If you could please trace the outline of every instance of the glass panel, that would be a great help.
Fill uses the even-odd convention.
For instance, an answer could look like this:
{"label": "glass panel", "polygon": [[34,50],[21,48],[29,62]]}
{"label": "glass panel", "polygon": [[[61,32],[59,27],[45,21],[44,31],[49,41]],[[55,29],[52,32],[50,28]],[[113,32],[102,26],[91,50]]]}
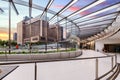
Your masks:
{"label": "glass panel", "polygon": [[32,8],[32,15],[33,19],[35,17],[37,17],[41,15],[43,11],[42,11]]}
{"label": "glass panel", "polygon": [[47,13],[47,16],[50,20],[53,16],[53,14]]}
{"label": "glass panel", "polygon": [[[32,63],[28,64],[17,64],[17,66],[20,66],[14,70],[14,71],[4,78],[1,80],[34,80],[34,76],[35,78],[34,74],[35,76],[34,71],[35,73],[34,68],[34,64]],[[13,66],[15,65],[10,65]],[[6,68],[6,70],[7,70],[7,69]],[[28,78],[28,76],[29,76],[29,77]]]}
{"label": "glass panel", "polygon": [[[56,12],[60,11],[61,9],[65,7],[65,5],[69,3],[71,0],[54,0],[53,4],[51,5],[50,10],[52,10]],[[43,1],[44,1],[45,0],[43,0]]]}
{"label": "glass panel", "polygon": [[66,21],[64,20],[60,22],[60,25],[65,25]]}
{"label": "glass panel", "polygon": [[[59,21],[61,18],[58,16],[58,18],[57,17],[56,15],[53,19],[50,21],[52,24],[56,24],[57,23],[57,21]],[[58,19],[58,20],[57,20]],[[59,23],[60,23],[60,22]]]}
{"label": "glass panel", "polygon": [[29,18],[29,8],[28,7],[16,4],[16,7],[19,13],[19,15],[16,15],[13,9],[11,9],[12,11],[12,17],[11,15],[12,19],[12,27],[15,28],[17,27],[17,23],[23,20],[25,16],[28,16]]}
{"label": "glass panel", "polygon": [[85,27],[96,26],[97,25],[108,24],[112,22],[114,20],[110,20],[108,21],[100,22],[92,24],[81,26],[80,27],[80,28]]}
{"label": "glass panel", "polygon": [[[105,8],[109,6],[113,6],[112,5],[120,2],[120,0],[113,0],[115,1],[111,0],[107,0],[102,3],[98,4],[98,5],[87,10],[85,11],[91,13],[92,13],[101,9]],[[83,16],[88,15],[88,13],[86,14]],[[84,13],[84,12],[83,11],[83,13]]]}
{"label": "glass panel", "polygon": [[81,19],[81,18],[74,20],[75,23],[77,23],[87,20],[91,20],[89,19],[95,18],[106,15],[111,13],[116,12],[117,9],[118,8],[107,11],[104,12],[90,17],[89,18],[85,18]]}
{"label": "glass panel", "polygon": [[92,18],[88,18],[82,19],[80,18],[75,20],[72,22],[78,23],[86,20],[90,20]]}
{"label": "glass panel", "polygon": [[46,7],[49,1],[50,0],[32,0],[34,2],[32,3],[40,6],[45,7]]}
{"label": "glass panel", "polygon": [[69,19],[74,20],[75,20],[83,16],[79,15],[76,15],[73,17]]}
{"label": "glass panel", "polygon": [[[68,11],[67,9],[66,11],[62,13],[63,15],[67,16],[80,9],[81,9],[94,1],[96,0],[79,0],[79,1],[69,8],[68,7]],[[72,18],[69,19],[76,19],[74,18],[81,17],[81,14],[77,15]],[[82,12],[82,14],[83,14],[83,13]],[[76,17],[76,16],[77,16],[78,17]]]}
{"label": "glass panel", "polygon": [[62,14],[66,16],[69,15],[78,10],[91,3],[96,0],[79,0],[79,1],[69,8],[67,8],[69,9],[62,13]]}
{"label": "glass panel", "polygon": [[[96,6],[85,11],[80,13],[80,14],[85,13],[87,13],[82,16],[85,16],[92,13],[104,8],[105,8],[112,5],[120,2],[120,0],[115,0],[115,2],[110,0],[106,0],[106,1]],[[111,12],[117,11],[115,10],[118,8],[114,8],[114,9],[108,11],[110,12],[107,12],[107,14]],[[90,18],[92,18],[97,16],[93,16]],[[75,17],[73,18],[71,19],[73,19],[77,18]],[[104,13],[104,12],[103,11],[103,13]]]}
{"label": "glass panel", "polygon": [[53,24],[57,22],[57,16],[53,18],[53,19],[49,22]]}
{"label": "glass panel", "polygon": [[29,2],[29,0],[23,0],[21,1]]}
{"label": "glass panel", "polygon": [[94,16],[92,17],[98,17],[106,15],[110,13],[116,12],[117,11],[117,7],[116,9],[114,9],[107,11],[104,12]]}
{"label": "glass panel", "polygon": [[108,16],[110,17],[105,17],[97,19],[95,19],[88,21],[80,23],[77,24],[79,25],[83,25],[92,23],[101,21],[105,20],[112,19],[116,18],[116,16]]}
{"label": "glass panel", "polygon": [[[0,12],[0,40],[8,40],[8,3],[4,1],[2,1],[0,0],[0,8],[5,12]],[[4,5],[3,6],[3,4],[4,4]]]}
{"label": "glass panel", "polygon": [[[59,23],[63,25],[64,24],[65,25],[66,24],[66,20],[65,19],[63,20]],[[67,25],[69,23],[67,20]]]}

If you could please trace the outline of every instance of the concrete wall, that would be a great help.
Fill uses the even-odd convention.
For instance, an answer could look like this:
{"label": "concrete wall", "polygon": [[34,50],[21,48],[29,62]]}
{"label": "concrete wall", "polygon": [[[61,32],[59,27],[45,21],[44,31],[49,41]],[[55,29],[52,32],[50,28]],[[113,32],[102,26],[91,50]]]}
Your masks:
{"label": "concrete wall", "polygon": [[[104,46],[104,44],[115,44],[120,43],[120,31],[118,32],[114,35],[110,37],[105,39],[97,40],[95,42],[95,50],[97,50],[102,51],[102,50]],[[112,25],[108,27],[108,34],[110,31],[110,33],[114,31],[118,31],[116,30],[120,29],[120,14],[119,14],[116,19],[112,24]]]}
{"label": "concrete wall", "polygon": [[106,39],[104,40],[99,40],[95,41],[95,50],[98,51],[96,50],[101,51],[102,51],[102,50],[104,46],[104,44],[113,44],[120,43],[120,40],[113,39],[109,40],[111,39]]}
{"label": "concrete wall", "polygon": [[46,53],[42,54],[6,54],[8,55],[2,54],[0,56],[0,60],[7,60],[5,59],[10,60],[39,60],[52,59],[59,59],[70,58],[74,58],[79,56],[82,55],[81,51],[75,51],[73,52],[68,52],[54,53],[48,53],[44,54]]}

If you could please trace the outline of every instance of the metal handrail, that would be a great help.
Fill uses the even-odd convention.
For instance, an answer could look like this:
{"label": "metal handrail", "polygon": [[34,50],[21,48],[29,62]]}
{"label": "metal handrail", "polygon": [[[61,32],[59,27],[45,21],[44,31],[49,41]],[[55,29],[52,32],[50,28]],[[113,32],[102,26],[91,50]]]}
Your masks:
{"label": "metal handrail", "polygon": [[108,80],[115,80],[120,72],[120,64],[116,64],[118,65],[116,70],[111,76],[106,79]]}
{"label": "metal handrail", "polygon": [[115,58],[115,66],[113,68],[113,55],[112,57],[111,61],[112,59],[112,69],[98,78],[94,79],[97,80],[99,80],[103,78],[113,71],[114,71],[115,68],[117,68],[113,74],[106,79],[109,80],[115,80],[115,79],[118,75],[120,71],[120,64],[117,63],[117,56],[115,55],[114,54]]}
{"label": "metal handrail", "polygon": [[68,58],[64,59],[66,58],[62,59],[53,59],[39,60],[32,60],[26,61],[22,61],[12,62],[14,61],[10,62],[4,62],[0,63],[0,65],[5,65],[16,64],[20,64],[33,63],[38,63],[51,62],[61,61],[65,61],[78,60],[84,60],[91,59],[104,58],[115,56],[116,55],[112,55],[108,56],[103,56],[97,57],[93,57],[79,58]]}
{"label": "metal handrail", "polygon": [[[97,67],[95,69],[97,69],[95,70],[96,72],[95,80],[100,80],[98,79],[98,73],[100,72],[98,70],[99,69],[98,67],[100,66],[98,66],[98,60],[99,58],[107,58],[107,57],[113,57],[117,55],[106,55],[106,56],[99,56],[99,57],[86,57],[86,58],[65,58],[65,59],[29,60],[29,61],[18,61],[18,62],[1,62],[0,65],[10,65],[10,64],[27,64],[27,63],[34,63],[35,64],[35,79],[34,80],[37,80],[37,63],[45,63],[45,62],[71,61],[71,60],[88,60],[88,59],[96,59],[96,65],[95,66]],[[112,70],[109,72],[109,73],[105,73],[104,76],[106,76],[106,74],[109,74],[110,72],[113,71],[114,68],[112,68]],[[113,67],[113,64],[112,64]],[[116,58],[116,57],[115,57]],[[113,59],[112,59],[113,60]],[[112,61],[113,62],[113,61]],[[116,66],[116,65],[115,65]]]}
{"label": "metal handrail", "polygon": [[112,69],[103,75],[96,79],[94,80],[99,80],[106,76],[111,72],[118,66],[116,64]]}

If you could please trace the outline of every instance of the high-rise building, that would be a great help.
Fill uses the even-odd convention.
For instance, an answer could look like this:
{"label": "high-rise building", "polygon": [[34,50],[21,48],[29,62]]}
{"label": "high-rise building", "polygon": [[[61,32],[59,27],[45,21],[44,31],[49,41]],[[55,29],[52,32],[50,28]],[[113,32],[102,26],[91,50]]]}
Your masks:
{"label": "high-rise building", "polygon": [[17,26],[17,43],[19,44],[23,44],[23,38],[24,38],[23,36],[24,32],[23,34],[24,30],[23,32],[24,28],[23,30],[24,26],[24,22],[22,21],[18,23]]}
{"label": "high-rise building", "polygon": [[31,25],[30,22],[30,18],[28,21],[28,18],[22,21],[17,24],[17,32],[18,36],[17,43],[19,44],[23,44],[27,42],[30,42],[31,40],[32,43],[37,42],[47,42],[45,41],[49,42],[53,42],[60,41],[63,39],[63,31],[62,27],[61,27],[57,25],[50,25],[50,26],[49,28],[49,24],[48,22],[44,20],[40,20],[40,19],[36,17],[37,18],[32,18],[31,21]]}
{"label": "high-rise building", "polygon": [[13,33],[13,40],[16,41],[17,41],[17,33],[15,33],[17,32]]}
{"label": "high-rise building", "polygon": [[63,40],[63,28],[58,25],[50,25],[49,29],[49,33],[48,31],[49,35],[48,33],[49,39],[53,39],[55,41],[59,41]]}

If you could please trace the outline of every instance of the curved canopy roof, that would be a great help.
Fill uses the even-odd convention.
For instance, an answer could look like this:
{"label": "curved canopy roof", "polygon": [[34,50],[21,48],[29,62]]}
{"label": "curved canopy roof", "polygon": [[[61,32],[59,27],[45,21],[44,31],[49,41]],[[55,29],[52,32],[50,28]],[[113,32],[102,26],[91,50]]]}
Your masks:
{"label": "curved canopy roof", "polygon": [[[64,29],[64,34],[66,35],[65,33],[69,34],[73,34],[78,36],[81,39],[85,39],[89,37],[98,33],[99,33],[105,29],[110,25],[112,24],[112,23],[115,19],[120,11],[120,0],[4,0],[0,0],[0,18],[5,15],[7,15],[8,11],[8,5],[7,7],[9,1],[11,2],[13,1],[13,7],[16,13],[20,15],[16,17],[15,18],[16,14],[15,15],[13,10],[14,19],[12,20],[17,22],[21,20],[24,16],[28,16],[30,12],[32,17],[35,17],[39,15],[40,20],[41,19],[45,19],[48,20],[50,24],[57,24],[61,25]],[[29,11],[30,10],[32,11]]]}

